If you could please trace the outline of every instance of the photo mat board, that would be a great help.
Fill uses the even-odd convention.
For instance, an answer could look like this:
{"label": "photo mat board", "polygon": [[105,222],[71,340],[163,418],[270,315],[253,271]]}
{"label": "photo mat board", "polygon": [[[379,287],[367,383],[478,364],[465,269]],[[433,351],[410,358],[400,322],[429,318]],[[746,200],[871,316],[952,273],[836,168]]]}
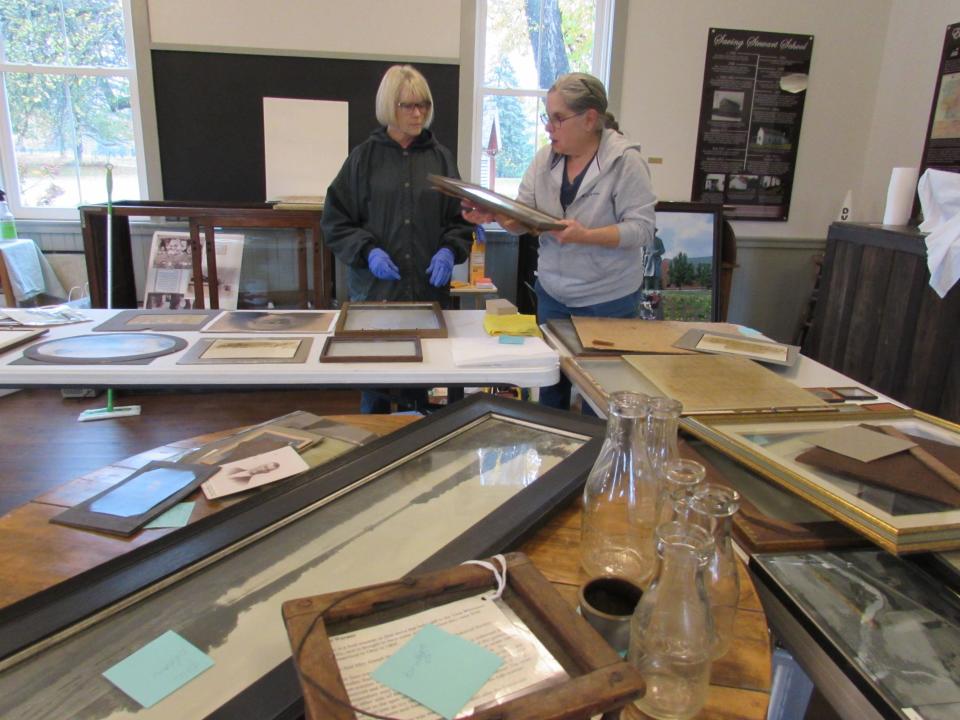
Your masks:
{"label": "photo mat board", "polygon": [[174,505],[198,487],[219,469],[214,466],[162,461],[151,461],[117,483],[94,496],[50,519],[54,523],[126,536],[133,534],[142,526]]}
{"label": "photo mat board", "polygon": [[25,343],[30,342],[42,336],[49,331],[46,329],[7,329],[0,330],[0,354]]}
{"label": "photo mat board", "polygon": [[420,337],[366,338],[350,338],[331,336],[326,338],[318,360],[325,363],[423,362],[423,358]]}
{"label": "photo mat board", "polygon": [[415,336],[421,338],[446,338],[448,333],[442,310],[438,302],[346,302],[341,308],[334,333],[335,337],[354,338],[378,338]]}
{"label": "photo mat board", "polygon": [[220,310],[148,310],[123,310],[91,330],[95,332],[114,332],[150,330],[155,331],[192,331],[199,330],[220,313]]}
{"label": "photo mat board", "polygon": [[[625,663],[562,598],[523,553],[512,553],[507,556],[506,587],[502,598],[493,602],[506,609],[538,643],[565,672],[547,686],[525,688],[497,700],[498,714],[543,718],[587,718],[621,707],[643,691],[645,684],[638,671]],[[283,616],[309,719],[352,720],[355,711],[343,705],[349,700],[330,637],[379,624],[470,597],[496,588],[491,571],[474,565],[463,565],[391,583],[287,601],[283,605]],[[598,681],[588,690],[571,682],[574,677],[587,682],[587,676]]]}
{"label": "photo mat board", "polygon": [[[270,487],[192,525],[189,533],[175,533],[59,585],[57,593],[29,599],[15,614],[0,609],[0,660],[122,599],[131,591],[151,589],[135,606],[119,607],[95,625],[0,672],[0,715],[31,708],[41,715],[68,698],[78,714],[91,705],[122,710],[124,701],[95,680],[99,661],[144,638],[156,637],[158,627],[190,628],[185,638],[209,652],[216,666],[166,700],[160,712],[179,717],[184,706],[216,718],[237,717],[255,701],[277,716],[301,700],[280,613],[281,601],[314,593],[319,586],[333,590],[391,580],[401,574],[439,569],[513,547],[554,510],[580,492],[602,442],[604,425],[595,419],[555,414],[527,403],[477,394],[296,478],[283,487]],[[154,588],[154,583],[175,573],[184,573],[178,584]],[[232,549],[210,566],[199,562],[228,547]],[[70,660],[78,651],[90,660],[80,665]],[[256,543],[240,542],[256,534]]]}
{"label": "photo mat board", "polygon": [[201,331],[207,333],[227,332],[276,333],[326,333],[330,331],[335,316],[335,312],[313,311],[298,312],[294,311],[228,311]]}
{"label": "photo mat board", "polygon": [[890,426],[911,437],[925,439],[953,447],[960,447],[960,426],[917,412],[896,413],[797,413],[778,416],[748,415],[729,416],[707,415],[682,418],[681,427],[740,462],[807,500],[891,553],[936,551],[960,548],[960,507],[952,507],[924,498],[839,474],[798,460],[801,455],[815,448],[805,438],[851,425]]}
{"label": "photo mat board", "polygon": [[199,339],[176,363],[181,365],[202,364],[255,364],[278,363],[301,364],[305,362],[309,354],[313,339],[308,337],[247,337],[245,338],[231,338]]}
{"label": "photo mat board", "polygon": [[706,353],[744,357],[759,362],[787,366],[794,366],[799,356],[799,347],[738,334],[718,333],[696,329],[692,329],[683,335],[676,343],[676,347]]}
{"label": "photo mat board", "polygon": [[45,341],[24,349],[24,357],[30,360],[53,364],[106,364],[143,361],[174,353],[187,347],[187,341],[178,337],[153,333],[106,333],[98,335],[79,335]]}

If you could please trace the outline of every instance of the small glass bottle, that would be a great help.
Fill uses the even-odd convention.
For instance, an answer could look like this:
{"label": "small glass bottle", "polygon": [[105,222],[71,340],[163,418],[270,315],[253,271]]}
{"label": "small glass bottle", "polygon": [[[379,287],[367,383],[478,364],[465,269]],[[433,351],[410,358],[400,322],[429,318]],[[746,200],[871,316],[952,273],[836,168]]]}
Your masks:
{"label": "small glass bottle", "polygon": [[662,478],[665,464],[671,460],[680,459],[677,441],[677,436],[679,421],[682,410],[682,403],[669,397],[656,396],[649,399],[649,412],[646,428],[646,442],[650,463],[658,478]]}
{"label": "small glass bottle", "polygon": [[682,459],[668,460],[664,467],[663,477],[657,499],[657,525],[676,520],[686,520],[686,508],[688,500],[692,497],[706,476],[706,468],[700,463],[692,460]]}
{"label": "small glass bottle", "polygon": [[648,396],[625,391],[613,393],[609,403],[606,437],[584,487],[580,556],[583,568],[589,576],[612,575],[622,576],[644,588],[649,581],[654,567],[652,533],[655,524],[656,480],[650,468],[642,438],[642,433],[647,414]]}
{"label": "small glass bottle", "polygon": [[14,216],[10,210],[6,200],[6,196],[4,191],[0,189],[0,241],[11,240],[17,239],[17,233]]}
{"label": "small glass bottle", "polygon": [[712,534],[714,542],[713,549],[704,571],[704,582],[710,601],[714,624],[713,658],[717,659],[725,654],[730,646],[740,593],[738,565],[731,538],[732,518],[739,508],[740,496],[736,490],[718,484],[705,484],[700,487],[689,501],[688,510],[688,520],[699,525]]}
{"label": "small glass bottle", "polygon": [[660,720],[685,720],[697,714],[705,704],[709,684],[711,661],[710,640],[713,636],[712,618],[703,580],[703,568],[711,552],[712,541],[708,532],[699,526],[681,522],[671,522],[659,526],[656,531],[656,548],[660,560],[657,578],[643,595],[632,617],[628,661],[641,672],[646,682],[646,694],[626,709],[623,718],[642,717],[637,711]]}

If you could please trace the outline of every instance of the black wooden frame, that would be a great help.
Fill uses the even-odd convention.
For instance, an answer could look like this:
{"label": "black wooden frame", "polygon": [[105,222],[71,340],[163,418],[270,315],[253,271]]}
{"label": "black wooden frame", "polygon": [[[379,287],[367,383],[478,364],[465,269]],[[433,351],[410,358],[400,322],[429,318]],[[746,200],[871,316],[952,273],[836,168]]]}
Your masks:
{"label": "black wooden frame", "polygon": [[[487,416],[500,416],[590,438],[585,445],[522,490],[497,510],[474,524],[411,571],[415,573],[445,568],[471,558],[484,557],[513,548],[544,522],[551,513],[581,489],[602,442],[605,427],[601,421],[527,403],[485,394],[476,394],[422,420],[350,452],[287,483],[269,487],[251,497],[139,548],[0,610],[0,662],[146,588],[336,492]],[[302,712],[302,700],[293,664],[288,659],[211,714],[213,718],[253,717],[273,718],[296,717]]]}

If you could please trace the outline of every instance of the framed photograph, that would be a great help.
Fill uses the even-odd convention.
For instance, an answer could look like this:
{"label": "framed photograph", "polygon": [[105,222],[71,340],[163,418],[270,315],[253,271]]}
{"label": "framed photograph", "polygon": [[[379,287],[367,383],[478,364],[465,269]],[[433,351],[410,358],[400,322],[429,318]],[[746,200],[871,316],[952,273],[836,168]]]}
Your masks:
{"label": "framed photograph", "polygon": [[447,328],[439,302],[346,302],[341,308],[334,334],[338,337],[353,338],[390,338],[415,336],[421,338],[447,338]]}
{"label": "framed photograph", "polygon": [[311,311],[230,311],[224,313],[214,322],[202,332],[215,333],[219,332],[230,333],[326,333],[330,331],[335,316],[335,312]]}
{"label": "framed photograph", "polygon": [[740,334],[720,333],[699,329],[691,329],[675,343],[676,347],[697,352],[744,357],[759,362],[784,366],[791,366],[795,364],[799,355],[799,347],[751,337]]}
{"label": "framed photograph", "polygon": [[557,218],[481,186],[461,180],[430,174],[426,179],[438,190],[451,196],[470,201],[479,207],[488,211],[505,215],[536,231],[562,230],[564,226]]}
{"label": "framed photograph", "polygon": [[174,505],[189,494],[220,469],[212,466],[160,461],[151,461],[121,481],[96,495],[50,519],[54,523],[126,536],[133,534],[142,526]]}
{"label": "framed photograph", "polygon": [[[581,490],[605,435],[603,422],[484,394],[477,394],[290,480],[267,487],[209,516],[0,611],[0,715],[30,714],[50,718],[69,701],[72,714],[81,715],[95,707],[102,716],[129,709],[129,700],[98,674],[167,630],[174,630],[213,658],[214,666],[157,704],[153,711],[165,717],[236,718],[256,707],[258,718],[288,717],[302,701],[281,614],[282,602],[318,592],[389,581],[403,574],[436,570],[512,548]],[[43,642],[56,633],[58,643]]]}
{"label": "framed photograph", "polygon": [[654,244],[645,255],[643,286],[658,304],[657,315],[659,319],[687,321],[719,321],[720,255],[723,223],[722,206],[706,203],[658,202],[656,206],[656,227]]}
{"label": "framed photograph", "polygon": [[870,462],[862,462],[816,447],[809,439],[823,432],[835,432],[853,425],[888,433],[886,427],[903,434],[954,472],[960,467],[960,426],[918,412],[884,413],[854,411],[842,413],[799,413],[688,417],[680,420],[683,429],[836,518],[891,553],[938,551],[960,548],[960,493],[939,471],[928,468],[911,450]]}
{"label": "framed photograph", "polygon": [[178,360],[177,364],[185,365],[196,364],[287,363],[298,364],[306,362],[312,343],[312,338],[302,337],[276,337],[248,338],[230,338],[202,339],[196,342],[183,357]]}
{"label": "framed photograph", "polygon": [[30,342],[42,336],[49,331],[46,329],[10,329],[4,328],[0,330],[0,354],[25,343]]}
{"label": "framed photograph", "polygon": [[349,338],[332,336],[326,338],[319,357],[320,362],[336,363],[379,362],[422,362],[423,358],[421,343],[419,337],[373,338]]}
{"label": "framed photograph", "polygon": [[[390,638],[411,634],[417,626],[428,623],[472,642],[484,642],[505,664],[456,715],[467,718],[495,707],[499,716],[536,717],[541,720],[586,719],[617,709],[641,694],[645,684],[640,672],[625,662],[566,602],[524,554],[507,555],[506,584],[502,598],[487,602],[481,595],[497,588],[492,573],[484,567],[462,565],[396,582],[285,601],[283,616],[309,720],[350,720],[361,715],[349,707],[351,698],[362,693],[371,701],[373,696],[360,690],[369,672],[343,669],[337,661],[338,649],[351,653],[350,666],[362,665],[371,654],[357,656],[348,646],[372,644],[403,644]],[[423,710],[412,701],[393,695],[375,698],[390,708],[360,704],[363,710],[407,716],[410,711]],[[394,702],[412,706],[399,709]],[[488,637],[476,636],[476,628]],[[373,664],[381,653],[373,653]]]}
{"label": "framed photograph", "polygon": [[106,333],[98,335],[80,335],[50,340],[27,347],[24,351],[24,357],[34,361],[55,364],[105,364],[146,361],[182,350],[188,345],[187,341],[178,337],[153,333]]}
{"label": "framed photograph", "polygon": [[91,330],[95,332],[114,332],[150,330],[157,331],[194,331],[199,330],[222,311],[216,310],[123,310]]}

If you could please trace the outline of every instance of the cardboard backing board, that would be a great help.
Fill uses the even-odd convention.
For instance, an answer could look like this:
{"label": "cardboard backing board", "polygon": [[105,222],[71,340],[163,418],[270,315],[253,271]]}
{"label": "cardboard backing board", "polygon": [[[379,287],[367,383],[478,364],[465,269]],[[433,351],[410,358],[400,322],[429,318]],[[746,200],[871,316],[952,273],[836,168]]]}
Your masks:
{"label": "cardboard backing board", "polygon": [[692,354],[693,351],[675,347],[675,343],[691,329],[699,329],[730,333],[736,333],[737,326],[726,323],[696,323],[673,321],[661,321],[634,319],[623,319],[574,316],[572,320],[584,350],[618,350],[622,352],[682,355]]}

